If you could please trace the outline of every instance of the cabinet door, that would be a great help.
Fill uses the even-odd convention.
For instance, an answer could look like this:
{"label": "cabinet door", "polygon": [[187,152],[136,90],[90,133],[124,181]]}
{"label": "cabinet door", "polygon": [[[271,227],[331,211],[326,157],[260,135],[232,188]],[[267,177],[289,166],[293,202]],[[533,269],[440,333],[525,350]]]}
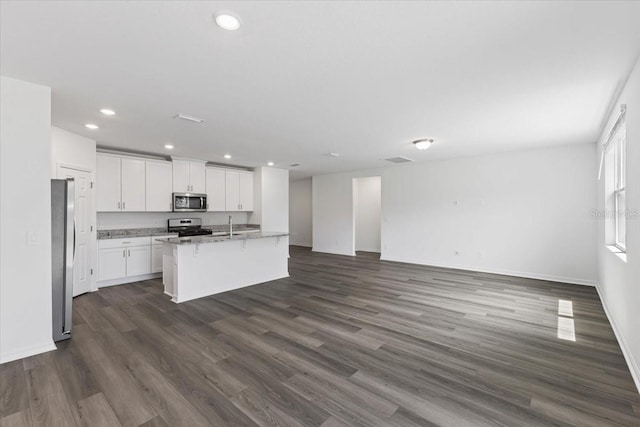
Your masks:
{"label": "cabinet door", "polygon": [[190,177],[191,191],[189,192],[196,193],[205,193],[206,190],[205,185],[206,177],[205,179],[206,171],[205,163],[190,162]]}
{"label": "cabinet door", "polygon": [[146,211],[163,212],[172,211],[172,164],[169,162],[164,162],[146,161]]}
{"label": "cabinet door", "polygon": [[253,211],[254,207],[254,172],[246,172],[242,171],[244,172],[239,172],[239,198],[240,210],[245,211]]}
{"label": "cabinet door", "polygon": [[96,210],[99,212],[112,212],[121,210],[121,162],[119,157],[101,154],[96,154]]}
{"label": "cabinet door", "polygon": [[149,274],[151,271],[151,245],[144,246],[138,246],[126,248],[127,254],[127,264],[126,273],[127,277]]}
{"label": "cabinet door", "polygon": [[172,163],[173,189],[173,192],[184,193],[190,192],[190,166],[188,161],[180,160],[174,160]]}
{"label": "cabinet door", "polygon": [[237,211],[240,209],[239,194],[240,173],[238,171],[227,170],[225,173],[225,211]]}
{"label": "cabinet door", "polygon": [[225,211],[225,170],[216,168],[206,168],[206,189],[208,208],[209,211]]}
{"label": "cabinet door", "polygon": [[155,244],[151,246],[151,273],[157,273],[162,272],[163,268],[163,251],[162,244]]}
{"label": "cabinet door", "polygon": [[100,249],[98,252],[98,281],[122,278],[126,276],[126,265],[127,261],[126,256],[126,248],[111,248],[109,249]]}
{"label": "cabinet door", "polygon": [[121,163],[122,189],[122,211],[131,211],[138,212],[145,211],[145,160],[122,158]]}

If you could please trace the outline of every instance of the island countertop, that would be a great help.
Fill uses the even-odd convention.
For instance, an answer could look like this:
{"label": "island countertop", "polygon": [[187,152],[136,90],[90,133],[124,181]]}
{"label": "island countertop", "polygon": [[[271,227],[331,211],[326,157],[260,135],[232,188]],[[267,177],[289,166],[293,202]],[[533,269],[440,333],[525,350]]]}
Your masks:
{"label": "island countertop", "polygon": [[239,232],[239,234],[235,234],[231,237],[228,235],[221,236],[211,235],[191,236],[185,237],[160,238],[155,240],[165,243],[176,245],[185,245],[202,244],[222,242],[250,240],[257,239],[289,236],[289,232],[254,232],[246,233]]}

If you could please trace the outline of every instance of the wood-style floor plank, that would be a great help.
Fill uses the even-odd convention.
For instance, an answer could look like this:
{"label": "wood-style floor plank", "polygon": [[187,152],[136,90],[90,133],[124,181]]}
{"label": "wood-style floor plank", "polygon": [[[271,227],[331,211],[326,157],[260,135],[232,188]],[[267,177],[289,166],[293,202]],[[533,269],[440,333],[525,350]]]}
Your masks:
{"label": "wood-style floor plank", "polygon": [[[73,339],[59,344],[59,350],[0,365],[0,425],[5,426],[257,426],[548,426],[640,426],[640,397],[594,288],[538,280],[382,261],[372,252],[350,257],[315,253],[303,248],[291,247],[290,277],[177,305],[164,295],[158,279],[107,288],[75,298]],[[574,321],[575,341],[558,338],[558,324]],[[559,299],[572,303],[573,316],[559,314]]]}

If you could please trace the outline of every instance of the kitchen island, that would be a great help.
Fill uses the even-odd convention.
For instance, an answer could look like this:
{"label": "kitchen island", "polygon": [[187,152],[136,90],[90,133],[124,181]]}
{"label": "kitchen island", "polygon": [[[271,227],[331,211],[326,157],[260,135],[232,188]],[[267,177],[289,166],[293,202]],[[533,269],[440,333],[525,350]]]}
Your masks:
{"label": "kitchen island", "polygon": [[173,302],[179,303],[273,280],[288,277],[289,232],[254,232],[246,234],[229,236],[215,236],[211,235],[157,239],[163,244],[163,282],[166,294],[171,296]]}

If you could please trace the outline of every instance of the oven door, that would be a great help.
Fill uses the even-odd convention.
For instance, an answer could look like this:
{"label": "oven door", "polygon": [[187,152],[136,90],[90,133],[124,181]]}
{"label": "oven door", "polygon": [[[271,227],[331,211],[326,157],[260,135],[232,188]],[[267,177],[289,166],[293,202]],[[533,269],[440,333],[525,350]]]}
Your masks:
{"label": "oven door", "polygon": [[203,212],[207,210],[207,195],[199,193],[173,193],[173,212],[192,212],[196,211]]}

